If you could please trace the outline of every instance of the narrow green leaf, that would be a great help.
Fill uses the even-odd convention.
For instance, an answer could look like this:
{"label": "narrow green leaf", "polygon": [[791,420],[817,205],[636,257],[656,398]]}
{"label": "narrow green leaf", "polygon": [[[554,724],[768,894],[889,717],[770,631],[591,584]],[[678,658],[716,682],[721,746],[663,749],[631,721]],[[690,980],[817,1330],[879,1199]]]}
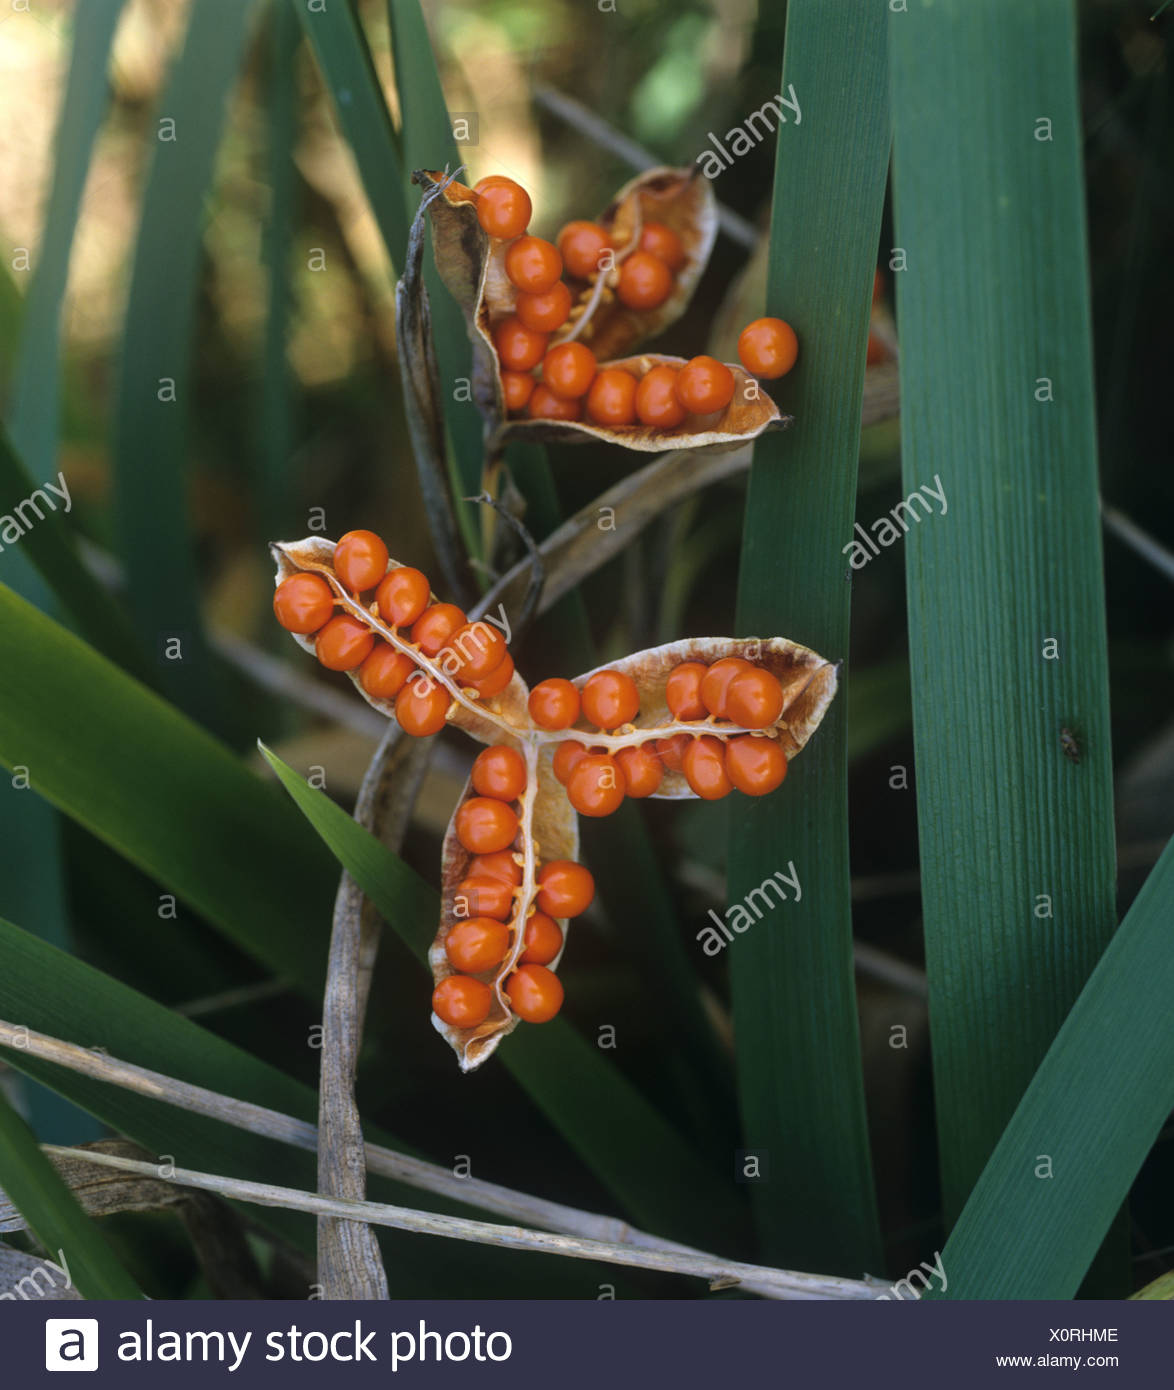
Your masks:
{"label": "narrow green leaf", "polygon": [[[632,1217],[657,1232],[699,1242],[727,1244],[740,1216],[732,1182],[723,1186],[651,1105],[562,1019],[556,1019],[540,1028],[522,1028],[497,1055],[567,1142],[587,1162]],[[325,795],[309,785],[262,744],[261,752],[304,815],[425,969],[440,910],[439,894]],[[673,1183],[647,1182],[648,1173],[673,1173]]]}
{"label": "narrow green leaf", "polygon": [[342,0],[311,9],[303,0],[285,0],[296,8],[335,108],[336,115],[394,267],[402,267],[410,223],[404,192],[404,177],[395,132],[361,28],[350,4]]}
{"label": "narrow green leaf", "polygon": [[151,124],[155,147],[148,176],[126,310],[114,426],[115,472],[114,508],[128,584],[129,605],[147,649],[163,653],[166,640],[179,638],[183,659],[160,662],[166,688],[180,706],[213,727],[225,729],[233,723],[212,656],[203,637],[198,602],[199,589],[187,493],[187,430],[194,387],[190,368],[206,198],[229,96],[238,76],[257,0],[200,0],[192,8],[183,48],[172,70]]}
{"label": "narrow green leaf", "polygon": [[0,1091],[0,1183],[47,1252],[48,1257],[67,1267],[71,1282],[86,1299],[137,1299],[143,1296],[131,1277],[122,1267],[97,1227],[85,1212],[38,1145],[35,1136]]}
{"label": "narrow green leaf", "polygon": [[[929,511],[905,538],[925,938],[944,1211],[954,1221],[1033,1074],[1113,932],[1115,866],[1106,650],[1074,13],[1069,0],[943,0],[892,20],[896,235],[911,268],[896,276],[901,337],[903,488]],[[1071,1173],[1052,1187],[1087,1231],[1090,1215],[1075,1205]],[[1037,1259],[1021,1227],[1022,1268],[998,1282],[1014,1284]],[[925,501],[925,487],[945,493],[946,504]],[[1078,760],[1066,755],[1064,729],[1071,731]],[[1053,1206],[1038,1182],[1039,1211]],[[1106,1132],[1095,1141],[1099,1173]],[[1055,1153],[1051,1135],[1038,1151]]]}
{"label": "narrow green leaf", "polygon": [[6,588],[0,585],[0,764],[26,769],[32,789],[98,836],[201,914],[244,950],[316,997],[322,984],[335,873],[333,862],[285,800],[248,770],[219,742]]}
{"label": "narrow green leaf", "polygon": [[[1174,914],[1174,844],[1172,840],[1121,924],[1047,1052],[973,1190],[942,1253],[949,1299],[1072,1299],[1174,1103],[1174,1030],[1170,1025],[1170,1002],[1174,997],[1174,956],[1168,939]],[[1045,1157],[1050,1165],[1048,1177],[1041,1174]]]}
{"label": "narrow green leaf", "polygon": [[[799,336],[800,360],[781,397],[796,426],[757,443],[748,494],[738,601],[738,632],[789,637],[838,662],[848,656],[850,588],[843,548],[852,532],[868,320],[889,148],[886,6],[789,0],[781,93],[793,87],[803,115],[778,129],[766,312],[791,322]],[[733,904],[793,860],[803,893],[729,948],[746,1149],[766,1152],[770,1181],[751,1185],[768,1259],[796,1267],[855,1273],[882,1267],[864,1104],[852,956],[848,843],[845,699],[841,693],[777,796],[731,806],[729,895]]]}

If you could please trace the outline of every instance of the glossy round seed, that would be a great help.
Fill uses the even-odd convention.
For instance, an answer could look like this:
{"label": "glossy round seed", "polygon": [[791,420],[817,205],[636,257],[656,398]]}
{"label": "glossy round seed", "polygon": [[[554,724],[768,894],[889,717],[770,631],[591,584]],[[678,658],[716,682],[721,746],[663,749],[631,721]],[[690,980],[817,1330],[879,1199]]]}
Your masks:
{"label": "glossy round seed", "polygon": [[553,288],[559,281],[563,271],[562,257],[556,247],[546,240],[530,235],[522,235],[507,248],[504,260],[506,274],[512,284],[520,291],[530,294],[542,294]]}
{"label": "glossy round seed", "polygon": [[331,617],[334,605],[333,593],[325,579],[313,573],[298,573],[286,578],[275,590],[273,600],[274,613],[281,626],[292,633],[306,635],[319,631]]}
{"label": "glossy round seed", "polygon": [[561,951],[564,939],[562,931],[554,920],[545,913],[536,911],[526,921],[523,939],[523,950],[518,959],[518,964],[549,965]]}
{"label": "glossy round seed", "polygon": [[491,970],[505,958],[510,944],[509,929],[504,923],[486,916],[477,916],[455,924],[449,931],[445,940],[445,952],[454,969],[470,974],[478,974]]}
{"label": "glossy round seed", "polygon": [[493,1001],[493,994],[489,986],[469,975],[454,974],[441,981],[434,990],[432,996],[432,1009],[440,1020],[450,1026],[464,1029],[477,1027],[488,1017]]}
{"label": "glossy round seed", "polygon": [[692,740],[684,750],[682,757],[682,770],[692,790],[703,799],[716,800],[728,795],[733,788],[725,768],[723,743],[711,734]]}
{"label": "glossy round seed", "polygon": [[523,410],[527,404],[536,384],[534,377],[527,372],[505,370],[500,374],[507,412],[517,413]]}
{"label": "glossy round seed", "polygon": [[778,742],[772,739],[750,735],[742,735],[730,739],[726,746],[724,757],[726,773],[735,789],[747,795],[756,796],[766,795],[776,789],[784,781],[787,770],[787,757]]}
{"label": "glossy round seed", "polygon": [[527,785],[527,772],[525,760],[520,752],[506,745],[494,745],[484,749],[474,761],[471,774],[472,787],[479,795],[506,801],[518,800]]}
{"label": "glossy round seed", "polygon": [[528,416],[533,419],[546,419],[565,422],[578,421],[582,414],[583,403],[581,399],[567,400],[558,397],[544,385],[540,383],[535,388],[530,398],[527,409]]}
{"label": "glossy round seed", "polygon": [[507,654],[505,639],[501,632],[484,621],[479,620],[464,625],[454,631],[447,644],[453,658],[449,668],[462,683],[481,680],[490,675],[504,659]]}
{"label": "glossy round seed", "polygon": [[510,683],[515,673],[515,665],[512,657],[507,653],[502,662],[484,679],[468,682],[468,688],[475,691],[484,699],[489,699],[505,690]]}
{"label": "glossy round seed", "polygon": [[701,684],[709,668],[701,662],[690,661],[679,664],[669,675],[665,692],[667,706],[676,720],[685,721],[704,719],[707,713],[701,695]]}
{"label": "glossy round seed", "polygon": [[512,180],[499,176],[492,176],[496,181],[491,183],[486,179],[474,188],[478,193],[477,216],[482,229],[490,236],[501,239],[510,239],[521,236],[528,226],[532,211],[531,199],[524,189]]}
{"label": "glossy round seed", "polygon": [[335,572],[344,586],[353,593],[363,592],[376,586],[386,573],[389,557],[387,547],[380,537],[367,530],[355,530],[344,535],[335,547],[333,558]]}
{"label": "glossy round seed", "polygon": [[638,383],[635,401],[638,420],[644,425],[664,429],[673,429],[682,423],[688,413],[679,400],[676,389],[678,371],[667,365],[658,365],[649,369]]}
{"label": "glossy round seed", "polygon": [[564,998],[563,986],[554,973],[540,965],[527,964],[519,966],[506,981],[505,990],[515,1015],[524,1021],[532,1023],[542,1023],[554,1018],[561,1008]]}
{"label": "glossy round seed", "polygon": [[733,397],[736,383],[734,376],[728,367],[710,356],[703,355],[691,359],[678,373],[676,387],[678,399],[688,412],[694,414],[707,414],[725,409]]}
{"label": "glossy round seed", "polygon": [[562,730],[574,724],[580,716],[580,695],[578,689],[568,680],[561,678],[549,678],[535,685],[529,694],[528,707],[531,719],[541,728],[550,731]]}
{"label": "glossy round seed", "polygon": [[735,677],[743,672],[753,670],[753,664],[741,657],[721,658],[710,666],[701,682],[700,691],[703,704],[709,713],[720,718],[728,718],[727,702],[729,686]]}
{"label": "glossy round seed", "polygon": [[517,372],[529,372],[542,360],[547,346],[547,335],[528,329],[517,316],[511,315],[503,320],[497,327],[493,335],[495,346],[503,368]]}
{"label": "glossy round seed", "polygon": [[461,881],[453,897],[453,913],[458,918],[488,917],[497,920],[505,920],[510,914],[513,904],[515,885],[502,879],[483,875],[471,875]]}
{"label": "glossy round seed", "polygon": [[572,305],[572,296],[566,284],[560,280],[549,289],[540,293],[518,293],[514,313],[524,326],[536,332],[551,333],[561,327],[568,319]]}
{"label": "glossy round seed", "polygon": [[751,729],[762,729],[774,724],[782,713],[784,697],[780,683],[770,672],[760,668],[738,672],[727,687],[725,703],[728,717],[732,722]]}
{"label": "glossy round seed", "polygon": [[593,901],[595,889],[593,877],[585,867],[573,861],[555,860],[547,863],[539,869],[537,876],[538,891],[536,900],[539,910],[554,918],[569,918],[581,915]]}
{"label": "glossy round seed", "polygon": [[497,879],[515,885],[521,882],[523,870],[521,864],[515,861],[513,850],[505,850],[497,852],[474,856],[469,862],[467,874],[470,878],[482,876]]}
{"label": "glossy round seed", "polygon": [[426,737],[436,734],[445,726],[448,710],[452,702],[450,693],[440,682],[423,676],[410,678],[395,700],[395,716],[403,731],[413,737]]}
{"label": "glossy round seed", "polygon": [[608,669],[594,674],[584,684],[581,691],[582,713],[593,725],[610,731],[634,720],[639,712],[639,692],[631,677],[624,673]]}
{"label": "glossy round seed", "polygon": [[667,771],[680,772],[682,768],[682,758],[685,749],[692,740],[689,734],[681,733],[667,738],[657,739],[654,744],[654,752]]}
{"label": "glossy round seed", "polygon": [[577,740],[565,740],[558,744],[552,759],[552,768],[555,776],[559,782],[565,785],[579,760],[588,754],[587,746]]}
{"label": "glossy round seed", "polygon": [[416,668],[415,663],[406,655],[385,642],[379,642],[359,668],[359,681],[365,692],[374,698],[390,700],[398,695],[408,678]]}
{"label": "glossy round seed", "polygon": [[590,817],[602,817],[612,814],[622,805],[626,792],[626,779],[617,761],[607,754],[589,754],[577,762],[566,784],[568,799],[579,814]]}
{"label": "glossy round seed", "polygon": [[466,624],[467,618],[464,612],[454,604],[438,603],[429,606],[413,624],[410,631],[411,639],[427,656],[434,657],[447,645],[454,634]]}
{"label": "glossy round seed", "polygon": [[783,320],[776,318],[760,318],[747,325],[741,332],[738,342],[739,358],[746,370],[756,376],[768,379],[777,379],[789,372],[794,365],[798,355],[798,342],[793,328]]}
{"label": "glossy round seed", "polygon": [[474,797],[465,801],[456,812],[455,831],[460,844],[472,854],[487,854],[503,850],[512,845],[518,831],[518,817],[512,807],[503,801],[485,797]]}
{"label": "glossy round seed", "polygon": [[587,394],[596,375],[596,359],[594,353],[582,343],[575,341],[560,344],[548,351],[543,359],[542,369],[543,381],[547,388],[562,399],[570,400],[577,399]]}
{"label": "glossy round seed", "polygon": [[607,368],[599,371],[591,385],[586,399],[586,411],[588,418],[596,423],[611,427],[620,427],[633,424],[636,419],[635,400],[638,380],[629,372],[619,368]]}
{"label": "glossy round seed", "polygon": [[659,222],[651,221],[644,223],[639,244],[640,249],[653,255],[665,263],[672,272],[678,271],[684,263],[686,255],[684,245],[676,232],[665,224]]}
{"label": "glossy round seed", "polygon": [[605,229],[597,223],[581,220],[569,222],[560,232],[557,241],[567,273],[579,279],[588,279],[596,273],[601,255],[612,246],[611,238]]}
{"label": "glossy round seed", "polygon": [[359,667],[371,652],[374,646],[374,635],[366,625],[349,614],[339,614],[327,622],[318,632],[315,643],[317,659],[327,669],[338,671],[348,671]]}
{"label": "glossy round seed", "polygon": [[380,583],[376,592],[376,600],[382,620],[391,627],[406,627],[414,623],[429,605],[430,585],[426,576],[420,570],[407,566],[402,566],[389,571]]}
{"label": "glossy round seed", "polygon": [[616,294],[621,303],[631,309],[642,312],[650,311],[660,307],[669,298],[673,283],[672,273],[663,260],[647,251],[638,249],[626,257],[620,267]]}
{"label": "glossy round seed", "polygon": [[659,788],[663,777],[664,765],[649,742],[638,746],[621,748],[614,757],[624,775],[627,796],[636,799],[642,799],[653,795]]}

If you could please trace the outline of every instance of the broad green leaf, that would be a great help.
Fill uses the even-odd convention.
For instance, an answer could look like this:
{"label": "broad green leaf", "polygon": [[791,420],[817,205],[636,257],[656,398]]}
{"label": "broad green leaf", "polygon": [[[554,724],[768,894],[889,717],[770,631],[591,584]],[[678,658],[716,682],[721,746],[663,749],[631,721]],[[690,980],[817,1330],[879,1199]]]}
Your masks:
{"label": "broad green leaf", "polygon": [[138,1299],[143,1295],[123,1268],[92,1219],[84,1211],[39,1146],[31,1131],[0,1091],[0,1185],[18,1209],[46,1251],[48,1257],[67,1269],[72,1284],[87,1299]]}
{"label": "broad green leaf", "polygon": [[[22,795],[38,793],[156,879],[161,888],[177,895],[250,955],[316,997],[322,985],[335,874],[333,861],[284,799],[247,769],[219,742],[24,601],[0,585],[0,762],[32,784]],[[165,916],[152,928],[167,931]]]}
{"label": "broad green leaf", "polygon": [[[943,1203],[947,1226],[956,1218],[1041,1060],[1113,932],[1115,863],[1106,647],[1074,13],[1067,0],[943,0],[892,19],[895,240],[916,269],[896,276],[901,339],[903,491],[923,507],[905,538],[923,907]],[[1065,729],[1071,730],[1077,757],[1066,756]],[[1035,1264],[1021,1224],[1025,1267]],[[944,504],[926,500],[926,487],[945,494]],[[1068,1179],[1054,1186],[1073,1203]],[[1072,1205],[1085,1230],[1091,1213]],[[1040,1210],[1052,1206],[1039,1182]]]}
{"label": "broad green leaf", "polygon": [[[801,346],[798,364],[779,392],[781,407],[797,419],[793,429],[758,442],[748,490],[737,614],[738,633],[786,636],[837,660],[848,658],[850,589],[843,547],[852,534],[868,320],[889,150],[886,6],[791,0],[788,9],[781,93],[793,86],[802,116],[778,127],[766,312],[793,324]],[[852,957],[847,806],[846,702],[839,698],[777,796],[731,806],[729,897],[735,903],[793,860],[803,895],[731,946],[730,959],[745,1147],[767,1155],[769,1181],[751,1185],[767,1258],[790,1266],[856,1274],[882,1266],[864,1103]]]}
{"label": "broad green leaf", "polygon": [[[728,1244],[732,1223],[736,1229],[738,1211],[732,1183],[723,1186],[649,1103],[562,1019],[519,1031],[497,1055],[568,1143],[587,1162],[632,1217],[660,1233],[716,1245]],[[440,913],[439,895],[324,794],[315,789],[262,745],[261,751],[290,796],[392,928],[424,966]],[[673,1175],[673,1182],[648,1183],[649,1171]],[[421,980],[420,1008],[428,1008],[428,989]]]}
{"label": "broad green leaf", "polygon": [[1170,948],[1170,924],[1174,917],[1174,844],[1172,840],[1112,939],[1049,1048],[975,1186],[941,1255],[948,1276],[947,1299],[1071,1299],[1077,1289],[1174,1103],[1174,1030],[1170,1025],[1170,1004],[1174,996],[1174,952]]}

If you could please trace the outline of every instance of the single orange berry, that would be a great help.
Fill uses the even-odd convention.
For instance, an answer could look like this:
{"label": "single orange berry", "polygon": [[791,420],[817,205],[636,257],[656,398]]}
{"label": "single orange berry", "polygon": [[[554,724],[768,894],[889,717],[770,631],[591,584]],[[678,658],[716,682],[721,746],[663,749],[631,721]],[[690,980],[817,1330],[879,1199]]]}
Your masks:
{"label": "single orange berry", "polygon": [[683,243],[677,233],[665,224],[653,221],[644,223],[639,244],[640,249],[653,255],[665,263],[672,272],[678,271],[685,261],[685,251]]}
{"label": "single orange berry", "polygon": [[555,776],[560,783],[566,785],[575,766],[589,752],[584,744],[575,740],[566,740],[559,743],[552,759],[552,768]]}
{"label": "single orange berry", "polygon": [[503,367],[514,372],[529,372],[542,360],[547,344],[547,335],[530,330],[515,316],[511,315],[501,321],[494,333],[494,344]]}
{"label": "single orange berry", "polygon": [[602,817],[614,813],[623,802],[626,791],[626,780],[617,762],[608,754],[589,754],[577,762],[566,785],[568,798],[577,812],[588,817]]}
{"label": "single orange berry", "polygon": [[318,631],[331,617],[334,605],[333,593],[325,579],[313,573],[298,573],[286,578],[275,590],[273,600],[274,613],[281,626],[292,633],[307,635]]}
{"label": "single orange berry", "polygon": [[372,651],[374,644],[374,635],[366,625],[349,614],[340,614],[329,620],[318,632],[315,644],[316,654],[320,663],[328,669],[338,671],[349,671],[359,667]]}
{"label": "single orange berry", "polygon": [[503,921],[510,915],[516,884],[484,875],[471,875],[460,882],[453,898],[453,912],[459,918],[487,917]]}
{"label": "single orange berry", "polygon": [[595,377],[596,371],[596,359],[594,353],[582,343],[576,341],[560,344],[547,352],[543,360],[542,370],[543,380],[549,390],[562,399],[577,399],[587,393]]}
{"label": "single orange berry", "polygon": [[709,356],[701,355],[690,360],[678,373],[676,384],[678,399],[688,412],[694,414],[707,414],[724,409],[731,401],[735,388],[735,377],[726,365]]}
{"label": "single orange berry", "polygon": [[356,594],[375,587],[385,575],[388,563],[388,550],[383,540],[372,532],[364,530],[355,530],[345,534],[336,545],[333,558],[335,571],[344,586]]}
{"label": "single orange berry", "polygon": [[530,235],[523,235],[511,243],[505,253],[505,272],[511,283],[520,291],[530,294],[542,294],[553,288],[559,281],[563,271],[562,257],[557,248],[546,240]]}
{"label": "single orange berry", "polygon": [[561,1008],[564,998],[563,986],[556,975],[544,966],[532,964],[518,966],[506,982],[505,989],[515,1015],[524,1021],[532,1023],[542,1023],[554,1018]]}
{"label": "single orange berry", "polygon": [[769,672],[758,667],[737,673],[729,684],[726,693],[726,716],[733,722],[749,729],[762,729],[774,724],[782,713],[784,698],[781,683]]}
{"label": "single orange berry", "polygon": [[634,720],[639,711],[639,692],[631,677],[621,672],[609,669],[597,672],[584,683],[581,693],[582,713],[593,724],[602,729],[612,730]]}
{"label": "single orange berry", "polygon": [[507,653],[506,643],[502,633],[485,622],[479,620],[464,625],[453,632],[447,644],[452,654],[457,678],[463,682],[481,680],[490,675],[504,659]]}
{"label": "single orange berry", "polygon": [[454,974],[441,981],[434,990],[432,996],[432,1010],[441,1021],[450,1026],[464,1029],[473,1028],[484,1022],[490,1012],[494,996],[489,986],[469,975]]}
{"label": "single orange berry", "polygon": [[580,711],[580,695],[578,689],[568,680],[561,678],[549,678],[536,685],[529,694],[528,707],[531,718],[540,728],[553,731],[568,728],[578,720]]}
{"label": "single orange berry", "polygon": [[668,365],[656,365],[645,373],[638,384],[635,402],[638,419],[642,424],[658,428],[673,429],[683,421],[687,413],[677,394],[676,387],[678,371]]}
{"label": "single orange berry", "polygon": [[492,877],[514,885],[522,881],[522,866],[516,861],[512,849],[497,852],[474,856],[468,866],[468,877]]}
{"label": "single orange berry", "polygon": [[787,756],[777,741],[767,738],[743,735],[730,739],[726,746],[724,758],[727,777],[737,790],[751,796],[761,796],[773,791],[784,781],[787,770]]}
{"label": "single orange berry", "polygon": [[507,412],[517,413],[525,408],[534,389],[535,378],[527,372],[505,370],[500,374]]}
{"label": "single orange berry", "polygon": [[518,818],[511,806],[500,800],[478,796],[466,800],[456,812],[455,827],[457,837],[462,846],[474,854],[487,854],[506,849],[513,844],[518,828]]}
{"label": "single orange berry", "polygon": [[510,683],[515,673],[515,665],[512,657],[508,653],[501,662],[486,678],[466,682],[469,688],[476,691],[483,699],[489,699],[505,690]]}
{"label": "single orange berry", "polygon": [[651,311],[661,306],[670,295],[673,283],[672,273],[664,261],[650,252],[638,249],[627,256],[620,266],[618,283],[616,292],[620,302],[629,308],[638,311]]}
{"label": "single orange berry", "polygon": [[396,698],[395,713],[397,720],[404,732],[413,737],[427,737],[439,732],[445,725],[448,711],[452,702],[450,694],[442,684],[422,674],[417,677],[412,677]]}
{"label": "single orange berry", "polygon": [[478,180],[472,187],[472,192],[479,195],[486,189],[495,185],[504,184],[510,184],[514,181],[503,175],[488,175]]}
{"label": "single orange berry", "polygon": [[597,374],[587,395],[586,408],[588,418],[600,424],[615,427],[630,425],[636,421],[635,401],[637,386],[636,378],[628,371],[618,368],[605,368]]}
{"label": "single orange berry", "polygon": [[709,668],[705,664],[694,661],[680,663],[670,674],[666,684],[666,703],[675,720],[688,721],[704,719],[707,713],[701,697],[701,684]]}
{"label": "single orange berry", "polygon": [[523,939],[523,950],[518,959],[519,964],[547,965],[556,958],[562,948],[564,939],[562,931],[554,920],[546,914],[536,911],[526,921]]}
{"label": "single orange berry", "polygon": [[626,785],[626,795],[639,800],[653,795],[658,789],[662,781],[664,769],[662,762],[648,743],[636,746],[621,748],[614,757],[623,773]]}
{"label": "single orange berry", "polygon": [[875,365],[888,360],[889,352],[885,345],[874,333],[870,332],[867,340],[866,357],[866,365]]}
{"label": "single orange berry", "polygon": [[540,867],[537,876],[538,891],[536,900],[539,910],[554,918],[572,918],[584,912],[593,900],[595,889],[593,875],[583,866],[570,860],[553,860]]}
{"label": "single orange berry", "polygon": [[428,657],[434,657],[447,645],[454,634],[466,624],[467,616],[456,604],[438,603],[428,607],[413,624],[410,633],[411,639]]}
{"label": "single orange berry", "polygon": [[738,342],[738,355],[746,370],[756,376],[771,379],[782,377],[794,366],[798,352],[797,338],[791,326],[779,318],[760,318],[747,325],[741,332]]}
{"label": "single orange berry", "polygon": [[654,752],[667,770],[677,772],[682,771],[682,758],[685,749],[692,740],[689,734],[681,733],[667,738],[657,739],[654,745]]}
{"label": "single orange berry", "polygon": [[506,745],[494,745],[483,750],[474,761],[471,776],[472,785],[478,795],[512,802],[520,797],[527,784],[527,772],[525,760],[520,752]]}
{"label": "single orange berry", "polygon": [[450,928],[445,940],[445,952],[454,969],[470,974],[478,974],[491,970],[504,959],[510,944],[509,930],[504,923],[485,916],[477,916],[461,922]]}
{"label": "single orange berry", "polygon": [[727,704],[729,687],[734,678],[741,673],[755,669],[750,662],[738,657],[722,658],[710,666],[701,682],[700,691],[702,702],[709,713],[720,718],[728,718]]}
{"label": "single orange berry", "polygon": [[606,230],[597,223],[583,220],[569,222],[560,232],[558,238],[558,246],[566,271],[577,279],[588,279],[597,272],[601,254],[612,247],[612,241]]}
{"label": "single orange berry", "polygon": [[559,397],[543,384],[538,384],[531,395],[528,405],[527,413],[531,419],[547,419],[561,421],[578,421],[582,415],[582,399],[568,400]]}
{"label": "single orange berry", "polygon": [[489,176],[496,181],[483,180],[473,190],[478,193],[477,216],[482,229],[490,236],[505,240],[521,236],[528,226],[532,211],[531,199],[525,190],[515,182],[502,176]]}
{"label": "single orange berry", "polygon": [[419,570],[408,566],[401,566],[388,572],[376,591],[376,599],[381,617],[389,626],[398,627],[409,626],[417,620],[428,605],[430,596],[430,585],[426,576]]}
{"label": "single orange berry", "polygon": [[561,327],[568,319],[572,305],[572,296],[566,284],[559,279],[549,290],[537,293],[519,293],[516,301],[515,312],[518,319],[528,328],[536,332],[551,333]]}
{"label": "single orange berry", "polygon": [[414,662],[406,655],[385,642],[379,642],[359,668],[359,682],[367,694],[375,698],[394,699],[416,667]]}
{"label": "single orange berry", "polygon": [[717,800],[729,794],[733,787],[725,767],[722,741],[710,734],[692,740],[682,755],[682,770],[692,790],[704,800]]}

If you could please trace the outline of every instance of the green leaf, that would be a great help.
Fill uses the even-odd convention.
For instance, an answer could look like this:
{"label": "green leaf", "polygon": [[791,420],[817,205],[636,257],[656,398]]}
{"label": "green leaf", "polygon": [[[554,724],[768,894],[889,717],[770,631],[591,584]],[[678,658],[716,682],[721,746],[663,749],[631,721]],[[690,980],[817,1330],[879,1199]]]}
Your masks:
{"label": "green leaf", "polygon": [[[940,482],[949,511],[920,519],[905,538],[923,907],[943,1199],[947,1225],[956,1218],[1023,1092],[1113,932],[1115,863],[1105,628],[1074,14],[1064,0],[942,0],[892,20],[895,238],[917,270],[897,275],[904,492]],[[1035,1183],[1042,1209],[1053,1205],[1042,1188],[1054,1186],[1087,1229],[1069,1174],[1057,1184]],[[1035,1249],[1019,1227],[1023,1267],[1035,1267]],[[1065,756],[1064,729],[1075,735],[1080,761]],[[1040,113],[1047,115],[1049,140],[1036,139]],[[1055,1153],[1053,1135],[1038,1151]],[[1095,1143],[1099,1172],[1104,1133]]]}
{"label": "green leaf", "polygon": [[219,742],[6,588],[0,585],[0,764],[27,768],[32,788],[176,894],[249,954],[314,996],[321,991],[335,874],[333,862],[282,797],[248,770]]}
{"label": "green leaf", "polygon": [[[556,1019],[538,1028],[522,1028],[497,1055],[571,1147],[582,1157],[632,1217],[656,1232],[700,1243],[726,1245],[740,1218],[732,1183],[722,1185],[657,1111],[564,1020]],[[261,744],[261,752],[304,815],[425,969],[440,910],[439,894],[325,795],[312,787]],[[673,1174],[673,1182],[648,1183],[647,1173]],[[428,1006],[423,988],[420,1007]]]}
{"label": "green leaf", "polygon": [[[1171,841],[1124,919],[1047,1052],[973,1190],[942,1253],[949,1299],[1072,1299],[1174,1103],[1174,1030],[1170,1025],[1170,1002],[1174,997],[1174,958],[1169,937],[1174,911],[1174,845]],[[1050,1176],[1036,1176],[1045,1155],[1050,1163]]]}
{"label": "green leaf", "polygon": [[[736,617],[739,633],[787,636],[838,662],[848,656],[850,592],[844,546],[852,534],[868,320],[889,148],[886,7],[790,0],[781,93],[793,84],[803,118],[778,129],[766,312],[792,323],[800,340],[800,362],[781,392],[782,407],[797,418],[795,428],[757,443],[748,494]],[[803,895],[733,945],[730,960],[746,1149],[767,1152],[770,1181],[751,1185],[768,1258],[776,1263],[850,1273],[881,1268],[881,1250],[865,1115],[852,956],[847,807],[846,710],[842,693],[777,796],[731,806],[729,895],[735,903],[793,859]]]}
{"label": "green leaf", "polygon": [[115,415],[115,514],[128,584],[129,603],[142,639],[152,651],[171,638],[180,638],[183,659],[166,663],[164,684],[178,704],[204,722],[224,730],[233,722],[215,663],[204,639],[197,597],[199,590],[187,492],[187,428],[194,385],[190,369],[206,199],[229,96],[237,78],[257,5],[249,0],[202,0],[193,6],[183,48],[173,68],[152,122],[155,148],[148,175],[126,309]]}
{"label": "green leaf", "polygon": [[139,1299],[143,1295],[118,1260],[93,1221],[89,1218],[39,1146],[31,1131],[0,1091],[0,1183],[47,1252],[48,1257],[68,1267],[70,1281],[86,1299]]}
{"label": "green leaf", "polygon": [[410,220],[404,195],[404,177],[394,129],[361,28],[349,2],[331,2],[313,10],[302,0],[285,0],[296,8],[335,108],[336,115],[394,267],[401,267],[406,249]]}

